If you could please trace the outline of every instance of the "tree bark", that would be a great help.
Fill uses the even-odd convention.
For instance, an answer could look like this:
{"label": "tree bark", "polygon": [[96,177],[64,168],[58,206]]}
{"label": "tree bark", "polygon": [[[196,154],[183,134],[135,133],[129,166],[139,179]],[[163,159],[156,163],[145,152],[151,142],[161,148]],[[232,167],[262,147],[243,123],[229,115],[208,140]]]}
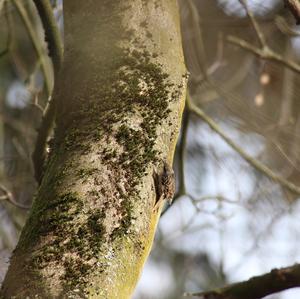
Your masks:
{"label": "tree bark", "polygon": [[51,151],[43,180],[36,197],[28,220],[23,230],[17,247],[14,252],[2,289],[2,297],[10,298],[130,298],[150,250],[160,212],[152,208],[157,200],[152,173],[161,171],[165,161],[172,162],[184,104],[186,84],[186,72],[183,60],[178,11],[176,0],[64,0],[65,44],[64,62],[55,87],[54,96],[58,106],[55,136],[51,143]]}

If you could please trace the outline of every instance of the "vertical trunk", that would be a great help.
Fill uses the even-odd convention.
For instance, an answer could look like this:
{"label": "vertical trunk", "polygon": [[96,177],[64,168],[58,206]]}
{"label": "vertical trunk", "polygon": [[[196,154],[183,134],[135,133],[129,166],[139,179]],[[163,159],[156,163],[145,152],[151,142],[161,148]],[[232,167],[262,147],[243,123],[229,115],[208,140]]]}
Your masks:
{"label": "vertical trunk", "polygon": [[181,46],[178,11],[176,0],[84,0],[64,0],[65,34],[65,53],[64,62],[54,93],[58,104],[56,132],[43,181],[33,205],[31,213],[14,254],[2,290],[3,298],[37,298],[114,298],[130,298],[150,250],[160,212],[153,210],[156,197],[153,179],[153,170],[161,171],[164,159],[171,162],[179,129],[184,102],[186,79]]}

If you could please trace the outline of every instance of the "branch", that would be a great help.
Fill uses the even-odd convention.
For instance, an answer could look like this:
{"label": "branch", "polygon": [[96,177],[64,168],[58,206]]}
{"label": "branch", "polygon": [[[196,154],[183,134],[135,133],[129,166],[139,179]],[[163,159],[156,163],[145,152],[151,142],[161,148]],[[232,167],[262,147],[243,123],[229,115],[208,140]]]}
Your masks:
{"label": "branch", "polygon": [[232,284],[223,288],[217,289],[212,291],[196,293],[186,293],[185,296],[193,296],[200,297],[204,299],[257,299],[262,298],[268,295],[282,291],[287,289],[296,287],[300,287],[300,264],[295,264],[294,266],[278,269],[272,269],[269,273],[251,278],[249,280],[237,283]]}
{"label": "branch", "polygon": [[[61,38],[49,0],[33,0],[37,9],[43,25],[45,33],[45,40],[47,43],[49,52],[49,56],[52,58],[54,69],[54,79],[56,78],[62,63],[63,57],[63,44]],[[40,183],[42,179],[43,171],[44,164],[47,157],[47,153],[46,149],[48,137],[49,137],[53,128],[55,116],[56,106],[55,100],[53,99],[48,102],[45,110],[43,119],[41,125],[39,129],[37,138],[34,150],[32,156],[33,163],[35,172],[35,177],[38,183]]]}
{"label": "branch", "polygon": [[241,148],[230,139],[221,129],[216,122],[212,119],[200,108],[195,105],[188,96],[187,99],[187,104],[188,108],[198,116],[214,131],[233,149],[237,152],[252,166],[275,182],[288,189],[296,194],[300,195],[300,187],[295,185],[282,177],[278,174],[275,173],[269,168],[257,160],[253,158],[249,155]]}
{"label": "branch", "polygon": [[290,11],[293,15],[296,21],[296,24],[300,24],[300,2],[297,0],[284,0],[285,5]]}
{"label": "branch", "polygon": [[12,0],[12,2],[21,18],[23,22],[28,33],[32,43],[37,56],[40,61],[41,65],[41,68],[44,76],[46,89],[48,96],[50,96],[52,89],[51,84],[51,80],[49,76],[49,74],[47,70],[47,64],[44,58],[44,54],[41,46],[37,36],[34,30],[34,28],[31,22],[27,12],[24,7],[21,1],[17,0]]}
{"label": "branch", "polygon": [[179,158],[179,186],[178,195],[176,196],[175,197],[173,201],[180,196],[185,194],[186,192],[185,177],[185,169],[184,171],[185,165],[186,151],[187,135],[189,126],[189,122],[190,118],[189,111],[188,109],[185,109],[183,114],[182,127],[182,132],[178,150]]}
{"label": "branch", "polygon": [[263,49],[266,45],[266,41],[264,36],[252,12],[248,7],[247,2],[247,0],[239,0],[239,1],[245,9],[248,17],[249,17],[250,20],[255,31],[261,46]]}
{"label": "branch", "polygon": [[19,203],[15,200],[13,195],[12,194],[6,187],[1,184],[0,185],[0,191],[4,194],[0,196],[0,200],[6,200],[15,206],[22,209],[29,209],[30,207],[31,206],[24,205],[20,203]]}
{"label": "branch", "polygon": [[256,47],[249,43],[237,37],[233,36],[227,36],[227,41],[244,49],[251,52],[260,58],[273,61],[278,63],[289,68],[290,69],[298,73],[300,73],[300,65],[292,61],[285,58],[272,50],[267,46],[261,49]]}
{"label": "branch", "polygon": [[[247,5],[247,0],[239,0],[245,9],[248,16],[251,22],[260,43],[260,48],[256,47],[242,39],[232,36],[227,36],[227,41],[244,49],[253,53],[260,58],[263,59],[274,61],[284,66],[285,66],[298,73],[300,73],[300,65],[292,61],[288,60],[281,55],[270,49],[266,42],[265,38],[253,14],[249,9]],[[293,2],[298,9],[298,14],[300,11],[300,3],[296,0],[284,0],[287,2]]]}
{"label": "branch", "polygon": [[[55,104],[49,105],[46,107],[41,127],[38,133],[36,145],[32,156],[35,172],[35,176],[38,182],[40,182],[42,176],[43,168],[47,153],[46,152],[46,144],[54,122],[55,108]],[[37,56],[41,63],[41,68],[44,76],[46,89],[48,97],[50,97],[52,90],[51,82],[43,52],[27,12],[22,4],[20,0],[12,0],[13,5],[15,6],[29,34]],[[38,7],[37,7],[42,16],[42,20],[43,24],[50,25],[49,29],[45,30],[46,34],[46,40],[52,42],[51,47],[49,44],[49,52],[55,57],[53,61],[54,67],[57,73],[62,59],[62,48],[58,50],[59,42],[58,34],[53,23],[54,18],[49,11],[50,7],[47,6],[47,0],[39,0]]]}
{"label": "branch", "polygon": [[4,15],[7,28],[7,35],[6,44],[6,48],[0,52],[0,59],[3,56],[8,54],[11,47],[12,42],[12,38],[11,31],[12,33],[11,23],[9,17],[7,5],[8,7],[8,5],[6,1],[3,3],[4,9]]}
{"label": "branch", "polygon": [[278,15],[278,16],[275,17],[275,23],[279,30],[284,34],[290,37],[298,37],[300,36],[300,32],[298,30],[294,30],[287,22],[284,18]]}
{"label": "branch", "polygon": [[45,33],[45,40],[48,46],[49,54],[53,61],[54,68],[55,74],[59,71],[63,58],[63,44],[61,38],[51,6],[49,0],[33,0],[34,3],[37,9],[43,25]]}
{"label": "branch", "polygon": [[[237,145],[227,136],[224,133],[219,127],[216,122],[207,115],[205,113],[202,109],[198,107],[190,100],[189,96],[187,96],[187,108],[189,109],[201,118],[205,122],[209,125],[212,130],[219,134],[222,139],[232,148],[237,152],[251,165],[259,171],[268,177],[272,180],[278,183],[282,186],[299,195],[300,195],[300,187],[295,185],[274,172],[269,168],[257,160],[253,158],[249,155],[241,148]],[[300,65],[288,60],[286,60],[281,56],[269,48],[266,44],[265,39],[253,15],[249,10],[246,4],[246,0],[239,0],[244,7],[250,19],[258,37],[262,46],[262,49],[253,46],[247,42],[231,35],[227,38],[229,42],[236,44],[252,52],[261,58],[273,60],[282,64],[288,67],[296,72],[300,73]],[[210,79],[205,68],[201,67],[202,71],[204,71],[203,76],[206,82],[210,84],[220,94],[221,94],[220,90]],[[198,33],[198,38],[202,44],[203,42],[201,32],[200,30]]]}
{"label": "branch", "polygon": [[192,0],[188,0],[187,3],[193,23],[193,27],[195,31],[197,37],[201,37],[196,39],[195,40],[195,45],[196,49],[200,62],[199,66],[204,76],[206,76],[207,72],[207,67],[206,63],[207,59],[206,58],[205,49],[202,37],[202,32],[200,24],[200,17],[196,7],[195,6]]}
{"label": "branch", "polygon": [[48,137],[49,137],[53,128],[55,115],[56,106],[51,99],[50,99],[45,109],[42,122],[38,132],[35,147],[32,156],[33,165],[34,169],[34,173],[36,181],[40,184],[43,176],[44,166],[47,156],[47,151],[46,149]]}

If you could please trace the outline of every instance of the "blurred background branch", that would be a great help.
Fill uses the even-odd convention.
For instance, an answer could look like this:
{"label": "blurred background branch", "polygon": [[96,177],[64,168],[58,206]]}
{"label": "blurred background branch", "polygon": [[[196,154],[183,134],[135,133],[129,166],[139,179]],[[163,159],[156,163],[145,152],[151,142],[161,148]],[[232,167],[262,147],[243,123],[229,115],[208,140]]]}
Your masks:
{"label": "blurred background branch", "polygon": [[300,196],[300,187],[295,185],[292,183],[286,180],[281,176],[275,173],[270,169],[261,163],[256,159],[253,158],[249,155],[240,147],[233,142],[232,139],[227,136],[221,129],[216,122],[207,115],[202,109],[195,105],[189,96],[187,98],[187,106],[190,111],[194,113],[198,116],[215,132],[220,135],[222,139],[247,161],[251,165],[263,174],[267,176],[272,180],[277,183],[281,184],[281,185],[286,188]]}
{"label": "blurred background branch", "polygon": [[260,276],[253,277],[246,281],[232,284],[223,288],[217,289],[212,291],[197,293],[187,293],[184,295],[188,296],[199,297],[205,299],[257,299],[265,297],[271,294],[285,290],[291,288],[300,286],[300,267],[297,263],[296,265],[284,268],[270,270],[272,271],[268,273]]}
{"label": "blurred background branch", "polygon": [[18,208],[19,208],[27,210],[31,207],[26,205],[19,203],[15,200],[13,195],[6,187],[1,184],[0,185],[0,191],[4,194],[0,196],[0,201],[5,200],[12,204]]}
{"label": "blurred background branch", "polygon": [[[45,35],[45,40],[47,44],[49,52],[49,55],[52,59],[54,70],[54,78],[58,77],[59,70],[61,66],[63,58],[63,45],[59,30],[55,19],[51,5],[49,0],[34,0],[37,9],[42,22]],[[49,95],[49,100],[46,106],[40,128],[39,129],[35,146],[32,156],[34,167],[35,173],[35,177],[38,183],[40,183],[42,179],[43,172],[43,168],[47,158],[47,143],[52,131],[54,125],[56,106],[55,97],[51,99]]]}

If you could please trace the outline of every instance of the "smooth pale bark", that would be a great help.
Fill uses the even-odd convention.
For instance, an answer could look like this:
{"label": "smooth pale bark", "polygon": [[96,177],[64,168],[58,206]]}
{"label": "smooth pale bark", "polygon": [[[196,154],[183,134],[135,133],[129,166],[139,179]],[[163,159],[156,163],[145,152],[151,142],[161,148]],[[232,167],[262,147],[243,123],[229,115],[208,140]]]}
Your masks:
{"label": "smooth pale bark", "polygon": [[57,128],[44,178],[33,205],[32,210],[12,259],[11,264],[3,285],[2,294],[4,298],[75,298],[130,298],[150,250],[160,212],[152,210],[156,199],[153,178],[153,170],[161,171],[164,159],[171,163],[179,130],[185,95],[186,77],[181,44],[177,0],[64,0],[65,32],[65,58],[54,94],[59,107],[57,113]]}

